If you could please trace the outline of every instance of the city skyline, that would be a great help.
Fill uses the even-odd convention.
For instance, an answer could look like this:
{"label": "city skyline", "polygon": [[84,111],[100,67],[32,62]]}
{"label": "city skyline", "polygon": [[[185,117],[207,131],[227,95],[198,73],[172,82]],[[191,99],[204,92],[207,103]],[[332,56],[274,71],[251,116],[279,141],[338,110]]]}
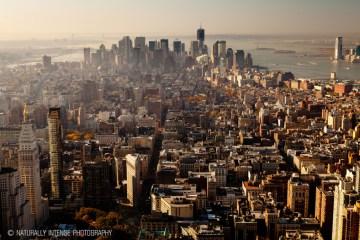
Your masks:
{"label": "city skyline", "polygon": [[112,0],[104,2],[97,0],[86,1],[81,0],[74,2],[67,0],[63,1],[55,0],[50,2],[42,0],[35,0],[27,1],[15,0],[2,3],[0,27],[1,31],[0,39],[62,37],[72,34],[99,34],[108,33],[137,34],[141,33],[148,36],[161,35],[173,36],[180,35],[192,35],[192,30],[200,25],[205,26],[208,34],[322,34],[333,34],[356,33],[357,29],[352,26],[357,19],[357,10],[360,6],[360,1],[348,0],[340,2],[334,0],[326,1],[322,0],[314,2],[308,1],[293,1],[275,0],[270,2],[262,0],[251,1],[247,0],[242,1],[226,0],[221,2],[200,0],[196,1],[181,1],[177,0],[171,1],[158,0],[154,2],[140,0],[135,2],[127,1],[116,1]]}
{"label": "city skyline", "polygon": [[84,238],[94,240],[126,239],[147,240],[247,240],[268,239],[359,240],[360,235],[360,32],[355,33],[360,0],[319,0],[315,1],[270,0],[131,0],[2,0],[0,24],[0,240],[23,239],[73,239]]}

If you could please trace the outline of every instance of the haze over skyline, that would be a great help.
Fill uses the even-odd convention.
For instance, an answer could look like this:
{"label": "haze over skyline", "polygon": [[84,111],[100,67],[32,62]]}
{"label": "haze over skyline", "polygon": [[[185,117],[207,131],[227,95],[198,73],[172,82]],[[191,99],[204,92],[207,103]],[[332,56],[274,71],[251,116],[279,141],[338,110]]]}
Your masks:
{"label": "haze over skyline", "polygon": [[206,29],[208,34],[328,34],[354,33],[359,30],[354,27],[360,7],[360,0],[319,0],[315,1],[307,0],[225,0],[221,1],[209,0],[155,0],[151,1],[145,0],[75,0],[3,0],[0,11],[0,38],[14,39],[19,38],[35,38],[67,36],[69,34],[90,34],[113,33],[153,35],[191,35],[201,23]]}

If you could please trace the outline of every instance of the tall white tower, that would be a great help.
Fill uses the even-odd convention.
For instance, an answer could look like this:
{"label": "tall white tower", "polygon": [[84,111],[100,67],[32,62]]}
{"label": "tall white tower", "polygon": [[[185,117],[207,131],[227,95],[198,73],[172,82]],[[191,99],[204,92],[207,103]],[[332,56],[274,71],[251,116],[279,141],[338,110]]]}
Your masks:
{"label": "tall white tower", "polygon": [[335,43],[335,49],[334,60],[339,60],[343,59],[343,37],[337,37]]}
{"label": "tall white tower", "polygon": [[40,170],[39,152],[34,135],[32,124],[24,123],[21,130],[19,140],[18,162],[19,168],[20,178],[26,189],[26,199],[30,202],[31,212],[36,225],[42,223],[43,219],[43,211],[41,195]]}

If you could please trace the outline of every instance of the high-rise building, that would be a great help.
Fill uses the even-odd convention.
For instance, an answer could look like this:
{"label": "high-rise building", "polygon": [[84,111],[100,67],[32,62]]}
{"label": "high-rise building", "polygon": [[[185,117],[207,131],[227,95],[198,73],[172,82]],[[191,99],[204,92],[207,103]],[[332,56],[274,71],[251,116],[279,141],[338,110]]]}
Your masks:
{"label": "high-rise building", "polygon": [[164,59],[164,53],[163,49],[156,48],[153,55],[152,63],[153,67],[161,67],[163,65]]}
{"label": "high-rise building", "polygon": [[134,154],[128,154],[124,157],[126,158],[127,184],[127,198],[132,206],[136,206],[138,204],[139,196],[141,192],[141,187],[140,180],[141,176],[140,175],[141,171],[140,160],[138,155]]}
{"label": "high-rise building", "polygon": [[360,45],[358,45],[355,50],[355,52],[356,56],[360,56]]}
{"label": "high-rise building", "polygon": [[199,41],[192,41],[191,44],[190,49],[190,53],[193,58],[197,57],[199,54]]}
{"label": "high-rise building", "polygon": [[321,185],[316,188],[316,193],[315,214],[315,218],[319,221],[320,225],[320,229],[323,236],[325,240],[331,240],[332,225],[333,221],[334,198],[334,189],[338,182],[337,180],[324,180]]}
{"label": "high-rise building", "polygon": [[34,222],[37,226],[43,222],[44,210],[41,197],[40,170],[39,152],[37,144],[34,135],[32,124],[24,123],[22,127],[19,139],[18,161],[21,183],[23,183],[26,189],[26,199],[30,201],[31,213],[35,221]]}
{"label": "high-rise building", "polygon": [[[339,183],[336,187],[335,185],[334,196],[333,223],[332,232],[332,240],[356,239],[356,238],[345,237],[350,235],[352,230],[356,229],[351,226],[351,214],[349,214],[350,209],[354,206],[359,198],[359,193],[353,192],[353,183],[351,179],[340,179]],[[357,223],[357,227],[359,227],[359,223]]]}
{"label": "high-rise building", "polygon": [[134,44],[135,46],[133,47],[138,48],[143,52],[145,51],[146,43],[145,45],[146,41],[146,38],[144,37],[136,37],[135,40],[135,44]]}
{"label": "high-rise building", "polygon": [[43,65],[44,69],[48,70],[51,69],[52,64],[51,60],[51,56],[44,55],[42,58]]}
{"label": "high-rise building", "polygon": [[309,205],[309,184],[301,182],[299,178],[299,174],[294,173],[288,182],[288,190],[287,205],[290,210],[301,213],[303,217],[308,217]]}
{"label": "high-rise building", "polygon": [[197,31],[197,39],[199,43],[199,49],[201,54],[205,53],[204,52],[204,48],[205,34],[205,28],[204,30],[201,26]]}
{"label": "high-rise building", "polygon": [[36,127],[37,128],[42,129],[40,128],[45,128],[47,124],[47,115],[48,109],[43,105],[37,105],[39,106],[35,106],[34,109],[32,113],[32,117],[34,121],[34,123]]}
{"label": "high-rise building", "polygon": [[81,105],[78,110],[77,121],[77,125],[79,129],[83,129],[85,126],[86,118],[86,114],[85,109],[83,105]]}
{"label": "high-rise building", "polygon": [[155,51],[156,47],[156,41],[149,41],[149,45],[148,48],[149,46],[149,51]]}
{"label": "high-rise building", "polygon": [[91,64],[94,66],[99,66],[101,63],[101,56],[99,51],[95,51],[97,52],[91,53]]}
{"label": "high-rise building", "polygon": [[140,63],[141,59],[141,48],[136,47],[134,48],[133,49],[133,63],[137,65]]}
{"label": "high-rise building", "polygon": [[17,103],[12,104],[11,109],[10,107],[8,122],[12,124],[13,125],[20,125],[22,123],[23,117],[23,106],[19,102],[15,102]]}
{"label": "high-rise building", "polygon": [[61,200],[63,197],[63,175],[62,152],[62,135],[61,116],[61,112],[60,108],[49,108],[48,119],[49,143],[50,165],[51,189],[51,198],[54,200]]}
{"label": "high-rise building", "polygon": [[33,225],[33,221],[30,208],[30,202],[26,198],[26,191],[25,186],[21,183],[19,174],[17,170],[12,168],[0,168],[0,233],[1,236],[8,236],[7,231],[9,230],[28,229],[32,229]]}
{"label": "high-rise building", "polygon": [[129,63],[132,56],[132,49],[133,47],[131,38],[128,36],[124,36],[122,40],[119,41],[119,54],[122,56],[124,64],[125,63]]}
{"label": "high-rise building", "polygon": [[161,39],[160,42],[160,48],[166,52],[170,51],[169,50],[169,43],[168,39]]}
{"label": "high-rise building", "polygon": [[112,46],[108,54],[109,54],[109,62],[114,66],[118,64],[118,50],[119,52],[118,47],[116,44],[112,44]]}
{"label": "high-rise building", "polygon": [[218,43],[220,41],[216,41],[213,45],[212,56],[212,60],[214,65],[217,66],[219,63],[219,58]]}
{"label": "high-rise building", "polygon": [[344,218],[345,216],[344,222],[342,239],[345,240],[356,240],[360,239],[360,200],[357,200],[355,204],[347,206],[344,211],[345,211]]}
{"label": "high-rise building", "polygon": [[181,41],[177,40],[176,39],[173,43],[173,50],[175,54],[176,55],[178,56],[182,54],[182,45]]}
{"label": "high-rise building", "polygon": [[339,60],[343,59],[343,37],[337,37],[335,43],[335,47],[334,60]]}
{"label": "high-rise building", "polygon": [[228,69],[232,68],[234,60],[234,55],[233,50],[232,48],[228,48],[227,50],[226,57],[227,64],[227,68],[230,68]]}
{"label": "high-rise building", "polygon": [[185,48],[186,49],[185,47],[185,43],[182,43],[181,46],[181,52],[184,53],[186,52]]}
{"label": "high-rise building", "polygon": [[90,48],[84,48],[84,65],[88,66],[89,64],[90,66],[91,60],[91,55]]}
{"label": "high-rise building", "polygon": [[212,56],[212,60],[215,66],[218,66],[220,64],[221,58],[224,62],[226,58],[226,41],[222,40],[223,41],[216,41],[213,46]]}
{"label": "high-rise building", "polygon": [[224,58],[226,58],[226,41],[222,40],[223,41],[219,41],[217,44],[218,52],[218,56]]}
{"label": "high-rise building", "polygon": [[360,162],[356,162],[354,165],[355,169],[355,183],[354,190],[359,193],[360,193]]}
{"label": "high-rise building", "polygon": [[248,53],[245,59],[245,66],[248,68],[252,68],[253,66],[253,62],[252,55],[249,53]]}
{"label": "high-rise building", "polygon": [[106,66],[109,62],[109,53],[106,48],[104,44],[103,45],[102,43],[97,51],[98,55],[98,65],[102,65]]}
{"label": "high-rise building", "polygon": [[104,161],[98,162],[86,162],[83,168],[83,181],[84,201],[84,205],[90,207],[94,207],[102,209],[108,209],[108,207],[111,207],[112,193],[112,175],[111,166],[108,162]]}
{"label": "high-rise building", "polygon": [[237,50],[235,54],[235,60],[234,64],[236,64],[236,67],[241,70],[242,69],[245,67],[245,54],[243,50]]}

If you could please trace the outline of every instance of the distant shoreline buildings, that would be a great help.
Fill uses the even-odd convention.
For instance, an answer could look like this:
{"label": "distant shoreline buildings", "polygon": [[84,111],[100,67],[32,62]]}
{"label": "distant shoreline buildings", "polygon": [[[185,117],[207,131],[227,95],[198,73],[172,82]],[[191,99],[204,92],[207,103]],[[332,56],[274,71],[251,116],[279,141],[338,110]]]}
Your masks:
{"label": "distant shoreline buildings", "polygon": [[335,41],[334,57],[334,61],[337,61],[344,60],[351,63],[360,63],[360,45],[358,45],[354,48],[347,49],[346,48],[344,52],[343,43],[343,37],[337,37]]}

